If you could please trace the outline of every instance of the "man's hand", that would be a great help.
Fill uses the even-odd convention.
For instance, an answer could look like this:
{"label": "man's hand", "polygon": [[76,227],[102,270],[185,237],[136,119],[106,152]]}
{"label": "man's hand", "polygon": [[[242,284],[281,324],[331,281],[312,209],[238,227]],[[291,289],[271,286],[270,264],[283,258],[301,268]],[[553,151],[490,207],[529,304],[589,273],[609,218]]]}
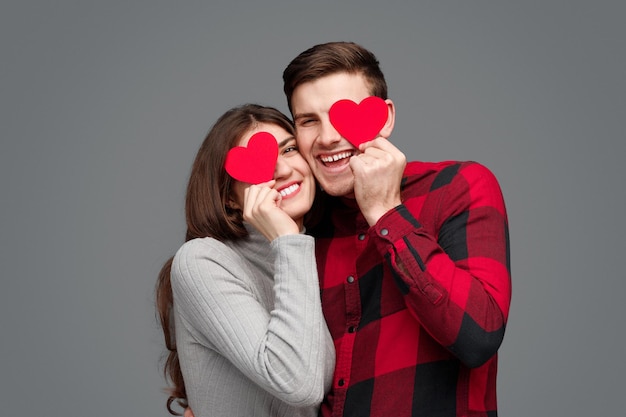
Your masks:
{"label": "man's hand", "polygon": [[195,417],[191,409],[189,407],[185,409],[184,413],[184,417]]}
{"label": "man's hand", "polygon": [[351,158],[350,165],[354,175],[354,194],[360,209],[369,225],[373,226],[386,212],[401,204],[400,186],[406,163],[406,157],[401,151],[385,138],[379,137],[371,141],[361,144],[359,148],[361,153]]}

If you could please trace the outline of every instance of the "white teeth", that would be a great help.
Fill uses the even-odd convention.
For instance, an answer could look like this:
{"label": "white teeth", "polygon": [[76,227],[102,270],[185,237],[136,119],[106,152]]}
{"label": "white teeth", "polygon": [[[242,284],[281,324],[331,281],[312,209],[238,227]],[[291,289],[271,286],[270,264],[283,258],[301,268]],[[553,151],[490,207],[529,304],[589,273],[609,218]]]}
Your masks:
{"label": "white teeth", "polygon": [[282,190],[281,189],[280,193],[282,197],[285,197],[291,194],[299,188],[299,184],[294,184]]}
{"label": "white teeth", "polygon": [[329,156],[323,156],[319,158],[324,162],[333,162],[350,157],[353,154],[350,152],[344,152]]}

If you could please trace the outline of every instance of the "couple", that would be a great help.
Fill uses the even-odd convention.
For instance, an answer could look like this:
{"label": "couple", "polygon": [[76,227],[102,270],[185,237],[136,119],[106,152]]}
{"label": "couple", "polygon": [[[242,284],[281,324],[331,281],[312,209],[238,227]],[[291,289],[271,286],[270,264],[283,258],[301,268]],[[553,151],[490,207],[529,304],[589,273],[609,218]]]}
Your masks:
{"label": "couple", "polygon": [[[193,165],[186,197],[187,241],[161,271],[157,288],[157,304],[169,351],[166,372],[173,384],[167,408],[176,400],[197,416],[315,416],[413,416],[497,416],[496,393],[497,352],[503,337],[511,299],[507,217],[501,192],[495,177],[484,167],[474,162],[406,163],[404,155],[386,139],[392,134],[395,117],[394,103],[387,98],[386,82],[374,54],[354,43],[334,42],[315,46],[297,56],[283,72],[284,88],[295,125],[275,109],[252,105],[234,108],[219,119],[204,140]],[[388,117],[377,138],[355,147],[338,133],[328,117],[329,108],[339,100],[348,99],[358,103],[372,95],[385,101]],[[277,142],[278,156],[272,180],[252,185],[230,177],[224,166],[229,151],[236,146],[245,146],[259,132],[270,132]],[[314,175],[321,189],[316,196]]]}

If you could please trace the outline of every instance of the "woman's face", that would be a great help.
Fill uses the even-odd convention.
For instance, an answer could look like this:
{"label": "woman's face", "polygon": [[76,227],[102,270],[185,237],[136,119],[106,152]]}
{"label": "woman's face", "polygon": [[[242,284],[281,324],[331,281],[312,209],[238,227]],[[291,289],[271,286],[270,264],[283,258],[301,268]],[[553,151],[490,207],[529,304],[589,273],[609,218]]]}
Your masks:
{"label": "woman's face", "polygon": [[[295,137],[279,126],[267,123],[261,123],[253,129],[247,132],[241,139],[237,146],[247,146],[250,139],[255,133],[263,131],[270,133],[276,138],[279,148],[277,161],[273,177],[276,182],[273,188],[281,194],[282,198],[280,206],[298,225],[302,225],[304,215],[310,210],[315,194],[315,181],[309,166],[298,150]],[[243,207],[244,191],[250,184],[235,180],[233,186],[234,199],[239,207]]]}

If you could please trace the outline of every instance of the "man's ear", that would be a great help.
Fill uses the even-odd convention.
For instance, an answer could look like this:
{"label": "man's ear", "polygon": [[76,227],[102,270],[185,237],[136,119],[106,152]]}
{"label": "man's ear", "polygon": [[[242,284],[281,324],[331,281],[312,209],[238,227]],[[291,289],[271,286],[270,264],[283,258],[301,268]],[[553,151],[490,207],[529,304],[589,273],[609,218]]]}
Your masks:
{"label": "man's ear", "polygon": [[380,132],[380,136],[387,138],[391,136],[395,123],[395,107],[393,101],[390,99],[386,99],[385,102],[387,105],[388,116],[387,121],[383,127]]}

